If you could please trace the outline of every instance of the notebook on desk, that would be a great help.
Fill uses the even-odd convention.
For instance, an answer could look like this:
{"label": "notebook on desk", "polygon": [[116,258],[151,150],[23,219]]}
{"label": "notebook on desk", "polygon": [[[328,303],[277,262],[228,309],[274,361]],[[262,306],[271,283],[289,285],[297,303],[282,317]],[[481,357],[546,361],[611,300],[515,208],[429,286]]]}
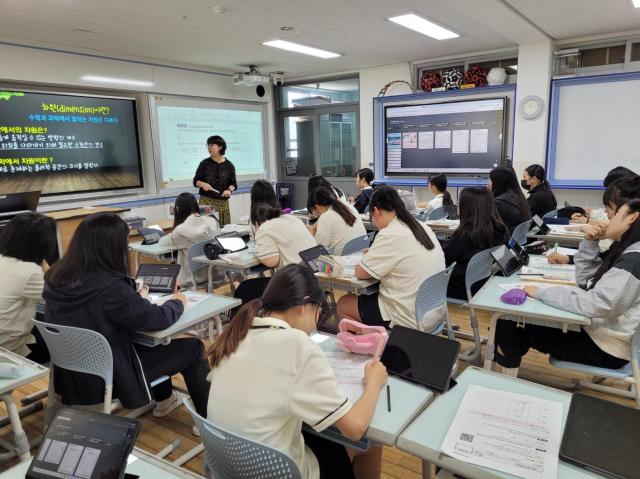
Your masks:
{"label": "notebook on desk", "polygon": [[581,393],[573,393],[565,427],[559,456],[562,460],[609,477],[629,479],[640,478],[640,456],[637,451],[640,440],[640,411],[632,408]]}

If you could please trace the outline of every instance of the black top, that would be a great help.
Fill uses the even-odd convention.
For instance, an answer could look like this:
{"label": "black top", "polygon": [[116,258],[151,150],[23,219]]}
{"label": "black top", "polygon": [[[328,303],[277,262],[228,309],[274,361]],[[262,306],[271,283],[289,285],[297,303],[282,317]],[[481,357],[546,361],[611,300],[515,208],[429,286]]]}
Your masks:
{"label": "black top", "polygon": [[541,218],[547,213],[556,209],[557,203],[553,192],[541,184],[529,192],[528,202],[531,210],[532,216],[537,215]]}
{"label": "black top", "polygon": [[[135,285],[130,279],[98,272],[91,280],[77,287],[64,287],[52,288],[49,284],[45,284],[43,296],[46,302],[45,311],[45,322],[88,329],[101,333],[106,338],[111,347],[113,359],[113,370],[114,398],[118,397],[125,407],[131,409],[141,407],[151,401],[148,384],[158,378],[145,378],[131,338],[135,331],[153,331],[165,329],[177,321],[184,310],[182,303],[176,300],[168,300],[160,307],[143,298],[136,292]],[[62,395],[62,402],[66,404],[88,405],[102,402],[104,398],[104,382],[97,376],[74,372],[55,367],[54,382],[56,392]]]}
{"label": "black top", "polygon": [[[447,267],[456,262],[455,266],[448,285],[447,296],[453,298],[463,300],[467,300],[465,279],[467,266],[471,258],[476,254],[486,249],[504,244],[508,241],[508,237],[503,236],[504,230],[494,230],[494,240],[490,247],[483,248],[477,247],[473,243],[466,235],[454,235],[444,243],[443,250]],[[474,295],[487,280],[477,282],[471,289]]]}
{"label": "black top", "polygon": [[510,233],[520,224],[532,218],[530,217],[523,217],[521,210],[521,203],[524,199],[522,196],[511,190],[507,190],[495,198],[496,209],[499,215],[508,228]]}
{"label": "black top", "polygon": [[360,193],[356,198],[353,206],[355,207],[357,211],[361,214],[365,213],[365,208],[369,205],[371,198],[373,194],[373,188],[366,188],[368,189],[363,189]]}
{"label": "black top", "polygon": [[220,195],[231,186],[237,189],[236,175],[234,166],[226,157],[224,162],[218,163],[209,157],[201,161],[196,171],[193,182],[195,188],[197,181],[202,181],[207,183],[215,189],[219,191],[219,193],[212,191],[204,191],[201,187],[199,190],[199,195],[214,199],[227,199]]}

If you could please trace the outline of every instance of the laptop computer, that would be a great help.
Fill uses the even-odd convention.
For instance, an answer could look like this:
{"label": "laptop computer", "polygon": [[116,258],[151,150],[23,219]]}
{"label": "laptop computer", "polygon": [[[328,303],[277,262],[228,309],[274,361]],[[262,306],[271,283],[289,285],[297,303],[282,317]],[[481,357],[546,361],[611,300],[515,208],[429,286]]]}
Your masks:
{"label": "laptop computer", "polygon": [[148,286],[150,293],[173,293],[176,289],[176,283],[181,267],[179,264],[141,264],[139,268],[135,279],[143,279],[144,285]]}
{"label": "laptop computer", "polygon": [[445,392],[456,382],[452,380],[453,368],[457,361],[461,343],[414,329],[394,325],[381,358],[382,363],[386,366],[388,373],[439,392]]}
{"label": "laptop computer", "polygon": [[33,191],[29,192],[23,192],[0,195],[0,218],[8,218],[30,211],[36,211],[39,201],[40,195],[40,191]]}
{"label": "laptop computer", "polygon": [[640,478],[640,456],[637,451],[640,440],[640,411],[636,409],[580,393],[573,393],[561,444],[559,456],[561,460],[612,478]]}
{"label": "laptop computer", "polygon": [[140,422],[136,419],[64,407],[50,423],[43,440],[27,472],[26,479],[50,479],[72,477],[87,479],[119,479],[124,477],[127,459],[133,448],[140,429]]}
{"label": "laptop computer", "polygon": [[311,248],[299,252],[299,255],[304,263],[315,273],[319,271],[319,269],[317,261],[320,256],[329,254],[325,247],[322,245],[318,245]]}

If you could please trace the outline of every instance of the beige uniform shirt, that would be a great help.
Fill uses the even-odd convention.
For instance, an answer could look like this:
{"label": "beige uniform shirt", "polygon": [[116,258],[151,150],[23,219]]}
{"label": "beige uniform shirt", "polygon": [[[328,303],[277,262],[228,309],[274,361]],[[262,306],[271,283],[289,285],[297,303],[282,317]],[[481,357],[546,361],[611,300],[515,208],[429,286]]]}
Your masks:
{"label": "beige uniform shirt", "polygon": [[209,398],[207,416],[214,424],[287,453],[298,465],[305,479],[319,478],[319,465],[312,451],[305,444],[301,431],[302,421],[320,432],[340,419],[351,409],[352,404],[338,386],[332,369],[322,350],[302,331],[290,327],[288,323],[278,319],[256,317],[253,321],[253,327],[234,353],[219,364],[210,374],[211,386]]}
{"label": "beige uniform shirt", "polygon": [[334,255],[341,255],[344,247],[346,243],[355,238],[366,235],[367,233],[359,213],[354,214],[356,219],[353,225],[349,226],[337,212],[331,207],[318,218],[315,239],[317,243],[323,245],[328,248],[334,248]]}
{"label": "beige uniform shirt", "polygon": [[280,259],[277,269],[281,268],[289,264],[299,263],[302,261],[298,253],[317,245],[316,241],[307,228],[302,220],[290,214],[281,216],[267,221],[260,226],[255,234],[255,238],[258,258],[262,260],[278,255]]}
{"label": "beige uniform shirt", "polygon": [[[378,301],[382,317],[386,321],[390,321],[392,326],[397,324],[416,329],[415,304],[417,291],[425,279],[445,269],[445,260],[443,251],[433,232],[427,225],[420,223],[431,239],[434,245],[433,250],[427,250],[416,239],[406,224],[396,218],[391,221],[388,226],[380,230],[368,252],[363,255],[360,265],[371,276],[380,281]],[[442,319],[442,312],[438,311],[428,315],[423,321],[425,331],[431,331]]]}

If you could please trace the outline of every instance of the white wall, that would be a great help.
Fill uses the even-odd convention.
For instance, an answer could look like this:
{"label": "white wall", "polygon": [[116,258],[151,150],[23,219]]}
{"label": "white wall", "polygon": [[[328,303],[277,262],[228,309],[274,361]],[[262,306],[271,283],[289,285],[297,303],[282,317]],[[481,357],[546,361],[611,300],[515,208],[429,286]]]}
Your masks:
{"label": "white wall", "polygon": [[[175,67],[151,64],[146,61],[137,61],[93,56],[77,53],[26,46],[20,47],[0,43],[0,62],[7,67],[0,70],[0,85],[53,89],[59,91],[132,95],[138,100],[141,147],[145,177],[145,195],[118,198],[118,202],[155,196],[157,192],[154,174],[154,155],[151,139],[150,116],[148,105],[148,93],[157,93],[214,99],[245,100],[267,103],[267,136],[268,140],[267,163],[267,177],[274,181],[276,174],[275,133],[272,96],[270,88],[262,99],[257,96],[254,88],[233,87],[231,75],[207,71],[203,68],[195,67],[191,69],[180,66]],[[110,85],[105,91],[105,84],[87,82],[80,79],[83,75],[90,75],[121,78],[152,82],[154,86],[133,91]],[[231,203],[233,218],[245,214],[244,199],[239,198]],[[83,199],[82,204],[104,204],[105,201]],[[77,206],[77,203],[57,204],[56,208]],[[150,217],[156,217],[156,209],[149,209]]]}

